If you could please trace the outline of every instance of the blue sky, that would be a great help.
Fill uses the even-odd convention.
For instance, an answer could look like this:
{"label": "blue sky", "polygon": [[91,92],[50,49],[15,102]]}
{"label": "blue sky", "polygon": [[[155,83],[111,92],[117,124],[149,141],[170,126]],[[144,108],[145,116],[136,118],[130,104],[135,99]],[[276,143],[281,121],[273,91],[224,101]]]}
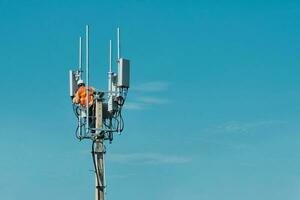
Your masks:
{"label": "blue sky", "polygon": [[106,88],[108,61],[108,39],[115,39],[116,27],[120,26],[122,35],[122,56],[131,59],[132,74],[131,87],[124,112],[125,128],[123,135],[116,136],[112,144],[107,146],[107,199],[156,200],[200,200],[266,200],[295,200],[300,198],[300,160],[298,154],[300,150],[300,105],[299,62],[300,42],[300,3],[296,1],[179,1],[152,1],[146,0],[126,1],[16,1],[0,0],[0,56],[2,96],[1,101],[0,150],[1,154],[0,171],[0,199],[11,200],[19,199],[32,200],[73,199],[71,200],[94,199],[94,178],[90,153],[90,141],[77,142],[74,135],[76,124],[68,94],[68,69],[77,68],[78,37],[84,34],[85,25],[90,24],[90,52],[91,82],[97,89]]}

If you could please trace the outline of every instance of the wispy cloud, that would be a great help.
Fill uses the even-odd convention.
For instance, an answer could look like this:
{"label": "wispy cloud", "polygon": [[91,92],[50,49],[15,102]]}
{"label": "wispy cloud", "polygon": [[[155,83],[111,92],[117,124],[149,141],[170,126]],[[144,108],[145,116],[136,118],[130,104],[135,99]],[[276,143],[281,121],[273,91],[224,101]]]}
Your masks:
{"label": "wispy cloud", "polygon": [[138,102],[126,102],[124,106],[125,109],[132,110],[142,110],[146,109],[146,105],[142,103]]}
{"label": "wispy cloud", "polygon": [[190,162],[191,160],[190,158],[174,155],[167,155],[155,153],[134,153],[130,154],[111,154],[108,158],[110,161],[115,162],[126,164],[142,164],[140,165],[149,164],[184,164]]}
{"label": "wispy cloud", "polygon": [[125,109],[132,110],[144,110],[151,107],[153,105],[161,105],[166,104],[170,102],[168,99],[155,97],[143,96],[145,97],[137,97],[135,102],[127,102],[124,106]]}
{"label": "wispy cloud", "polygon": [[[213,125],[213,126],[207,128],[201,129],[201,134],[199,134],[194,138],[202,143],[207,143],[207,144],[239,150],[248,150],[253,148],[253,146],[247,142],[248,136],[258,133],[271,133],[270,130],[273,130],[286,124],[286,121],[278,120],[263,120],[259,121],[250,121],[246,122],[238,121],[231,121]],[[237,135],[243,136],[243,140],[236,140],[232,138],[232,134]]]}
{"label": "wispy cloud", "polygon": [[142,97],[138,97],[138,99],[139,101],[144,103],[147,104],[166,104],[170,102],[169,100],[161,97],[156,97],[144,96]]}
{"label": "wispy cloud", "polygon": [[[133,102],[127,102],[124,106],[125,109],[132,110],[143,110],[151,108],[151,106],[156,105],[161,105],[169,103],[170,101],[159,94],[153,94],[156,92],[160,92],[168,90],[170,84],[169,82],[161,81],[153,81],[149,82],[145,82],[140,84],[132,88],[132,90],[137,91],[136,96]],[[148,94],[151,93],[151,95]]]}
{"label": "wispy cloud", "polygon": [[259,121],[234,121],[230,121],[219,124],[213,125],[213,126],[202,129],[202,132],[211,134],[216,133],[216,134],[221,133],[248,133],[262,129],[278,126],[285,124],[287,122],[280,120],[263,120]]}
{"label": "wispy cloud", "polygon": [[158,92],[165,91],[169,88],[170,84],[169,82],[161,81],[150,81],[152,82],[148,82],[142,83],[132,88],[132,90],[143,92]]}
{"label": "wispy cloud", "polygon": [[275,120],[263,120],[265,121],[247,122],[233,121],[227,122],[223,124],[218,126],[217,129],[222,131],[229,132],[242,133],[246,133],[255,130],[259,128],[266,128],[271,126],[283,124],[284,122],[285,121]]}
{"label": "wispy cloud", "polygon": [[200,141],[198,142],[203,143],[207,144],[212,145],[219,148],[225,148],[238,150],[249,149],[249,145],[242,143],[236,143],[232,141],[228,140],[223,141],[225,140],[220,139],[208,138],[200,137],[195,140]]}

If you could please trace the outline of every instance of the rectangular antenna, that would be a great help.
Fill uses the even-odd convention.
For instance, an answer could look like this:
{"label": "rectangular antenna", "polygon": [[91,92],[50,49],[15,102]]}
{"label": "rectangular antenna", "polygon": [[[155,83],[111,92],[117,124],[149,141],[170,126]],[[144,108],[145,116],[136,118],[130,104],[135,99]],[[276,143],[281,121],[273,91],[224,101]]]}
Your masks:
{"label": "rectangular antenna", "polygon": [[131,87],[130,86],[130,61],[128,59],[120,58],[119,62],[118,63],[118,80],[117,78],[118,84],[117,82],[118,87],[127,88]]}
{"label": "rectangular antenna", "polygon": [[70,97],[73,97],[75,94],[75,90],[76,92],[78,88],[77,86],[76,75],[77,75],[75,71],[71,70],[69,72],[69,79],[70,83],[69,81],[70,91]]}
{"label": "rectangular antenna", "polygon": [[87,115],[86,119],[87,119],[86,123],[87,125],[86,130],[88,131],[85,133],[88,133],[89,127],[89,108],[88,110],[89,102],[89,28],[87,24],[86,26],[86,89],[87,87],[86,96],[86,106],[87,110],[86,108]]}

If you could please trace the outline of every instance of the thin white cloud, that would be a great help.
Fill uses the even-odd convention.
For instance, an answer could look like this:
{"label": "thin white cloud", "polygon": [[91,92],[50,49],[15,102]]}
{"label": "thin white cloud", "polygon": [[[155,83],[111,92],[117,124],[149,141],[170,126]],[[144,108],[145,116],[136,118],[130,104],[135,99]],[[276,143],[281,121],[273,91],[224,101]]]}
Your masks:
{"label": "thin white cloud", "polygon": [[156,105],[161,105],[169,103],[170,101],[164,98],[156,97],[143,96],[141,97],[137,97],[134,102],[126,102],[124,106],[125,109],[132,110],[144,110],[148,108],[151,108],[151,106]]}
{"label": "thin white cloud", "polygon": [[226,122],[216,125],[202,129],[202,132],[209,133],[209,134],[216,133],[216,134],[221,133],[247,133],[259,130],[260,129],[271,128],[269,127],[279,126],[284,124],[287,122],[280,120],[263,120],[259,121],[246,122],[240,121],[230,121]]}
{"label": "thin white cloud", "polygon": [[109,161],[116,162],[126,164],[174,164],[183,164],[187,163],[191,161],[189,158],[175,155],[167,155],[155,153],[134,153],[130,154],[111,154],[108,158]]}
{"label": "thin white cloud", "polygon": [[278,125],[285,123],[284,121],[276,120],[263,120],[265,121],[247,122],[231,121],[223,124],[217,127],[217,130],[221,131],[239,133],[245,133],[261,128],[266,128],[271,126]]}
{"label": "thin white cloud", "polygon": [[149,97],[144,96],[136,98],[138,99],[138,101],[148,104],[166,104],[170,102],[168,99],[166,99],[159,97]]}
{"label": "thin white cloud", "polygon": [[204,143],[215,146],[219,148],[221,147],[224,148],[228,148],[232,149],[239,150],[249,149],[251,147],[247,144],[241,143],[235,143],[231,141],[219,139],[209,138],[199,137],[195,140],[197,140],[202,143]]}
{"label": "thin white cloud", "polygon": [[138,102],[126,102],[124,106],[125,109],[132,110],[142,110],[146,109],[146,105],[142,103]]}
{"label": "thin white cloud", "polygon": [[[160,97],[161,96],[145,96],[137,95],[133,102],[127,102],[125,103],[124,108],[130,110],[144,110],[154,105],[159,105],[166,104],[170,102],[168,99]],[[146,93],[153,92],[159,92],[166,91],[169,87],[170,83],[165,81],[150,81],[152,82],[147,82],[139,84],[132,88],[131,89],[135,91]]]}
{"label": "thin white cloud", "polygon": [[169,88],[170,84],[169,82],[161,81],[150,81],[152,82],[147,82],[139,84],[131,89],[133,90],[143,92],[158,92],[165,91]]}
{"label": "thin white cloud", "polygon": [[[218,125],[214,125],[210,127],[201,129],[201,133],[196,135],[190,142],[198,141],[201,143],[205,143],[209,145],[215,146],[219,148],[227,148],[234,149],[240,151],[247,151],[252,150],[256,147],[247,142],[247,140],[239,140],[239,142],[232,140],[232,137],[228,135],[224,137],[223,133],[224,134],[242,134],[246,137],[243,138],[246,139],[248,135],[258,133],[264,133],[269,132],[268,130],[272,128],[273,129],[277,127],[284,126],[282,125],[289,123],[281,120],[263,120],[259,121],[246,122],[236,121],[231,121],[223,123]],[[218,136],[223,135],[222,138]]]}

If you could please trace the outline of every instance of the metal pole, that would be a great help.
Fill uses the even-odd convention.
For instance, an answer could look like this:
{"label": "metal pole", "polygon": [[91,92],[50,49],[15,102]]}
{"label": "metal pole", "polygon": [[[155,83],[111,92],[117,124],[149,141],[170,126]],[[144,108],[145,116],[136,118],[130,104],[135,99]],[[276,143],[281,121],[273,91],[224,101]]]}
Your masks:
{"label": "metal pole", "polygon": [[89,130],[89,28],[87,24],[86,27],[86,109],[87,114],[86,119],[87,119],[86,124],[87,124],[86,129],[86,134],[88,134]]}
{"label": "metal pole", "polygon": [[106,167],[105,162],[105,146],[103,142],[103,145],[104,149],[102,150],[104,150],[102,158],[103,168],[103,187],[104,185],[103,192],[103,200],[104,200],[104,196],[106,193],[106,178],[105,174],[106,170],[105,165]]}
{"label": "metal pole", "polygon": [[117,31],[117,48],[118,56],[117,54],[118,58],[117,56],[118,62],[121,56],[120,47],[120,29],[118,26]]}
{"label": "metal pole", "polygon": [[[103,160],[104,156],[104,146],[102,138],[101,140],[97,140],[96,143],[95,153],[96,155],[96,165],[98,173],[97,172],[96,177],[96,185],[95,200],[104,200],[104,164]],[[98,183],[97,178],[98,178],[99,178],[99,186]],[[97,177],[97,173],[98,175],[98,177]]]}
{"label": "metal pole", "polygon": [[[117,57],[118,55],[117,59],[118,69],[119,71],[120,59],[121,55],[120,44],[120,29],[118,26],[117,31],[117,50],[118,54]],[[117,88],[117,96],[121,95],[120,94],[120,90],[118,86]]]}
{"label": "metal pole", "polygon": [[108,80],[108,85],[109,97],[113,96],[112,95],[111,93],[112,89],[112,42],[110,39],[109,44],[109,65]]}
{"label": "metal pole", "polygon": [[[95,179],[96,179],[96,186],[95,199],[98,200],[104,200],[104,186],[105,188],[104,181],[104,153],[105,151],[104,146],[103,139],[101,138],[101,131],[97,131],[97,136],[99,136],[99,134],[101,139],[95,139],[97,140],[95,141],[96,145],[95,151],[96,157],[96,167],[97,171]],[[100,129],[102,128],[103,116],[103,105],[101,101],[100,100],[96,100],[96,121],[95,125],[96,129]],[[98,181],[99,179],[99,183],[98,185]]]}
{"label": "metal pole", "polygon": [[[79,40],[79,80],[82,80],[82,38],[80,35]],[[78,122],[79,128],[78,127],[79,137],[83,136],[82,135],[82,112],[80,108],[80,114],[78,118]]]}
{"label": "metal pole", "polygon": [[112,66],[112,42],[110,39],[109,44],[109,64],[108,81],[108,111],[111,112],[113,111],[113,97],[112,88],[113,80],[112,82],[113,77]]}
{"label": "metal pole", "polygon": [[109,72],[112,72],[112,40],[110,40],[109,43]]}
{"label": "metal pole", "polygon": [[82,39],[83,38],[79,37],[79,66],[80,80],[82,80]]}

